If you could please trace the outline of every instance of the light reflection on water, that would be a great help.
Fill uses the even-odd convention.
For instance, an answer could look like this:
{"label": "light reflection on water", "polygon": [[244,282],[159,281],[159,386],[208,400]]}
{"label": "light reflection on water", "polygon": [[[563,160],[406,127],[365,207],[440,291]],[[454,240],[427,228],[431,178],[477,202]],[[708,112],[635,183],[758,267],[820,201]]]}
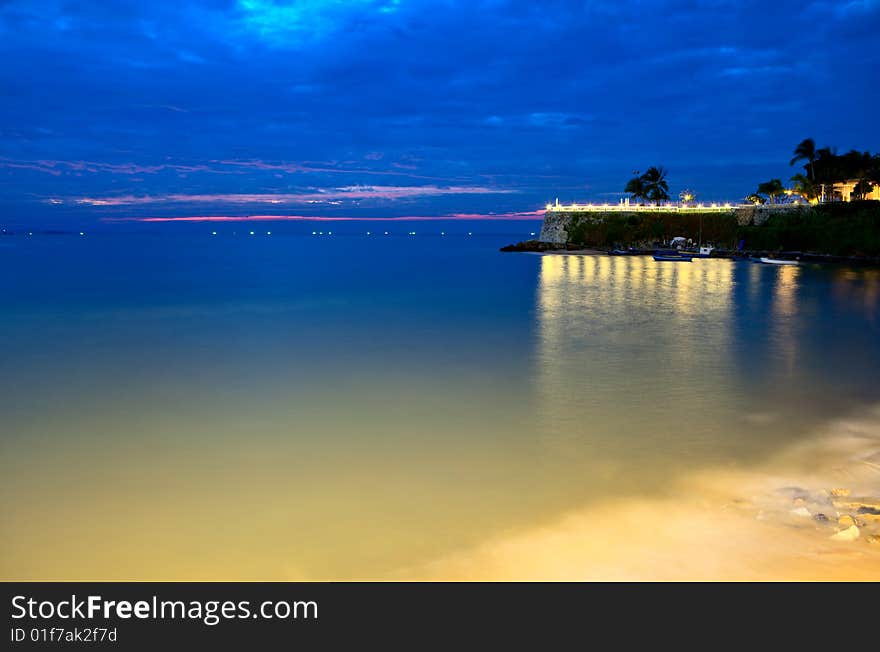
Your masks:
{"label": "light reflection on water", "polygon": [[[171,245],[121,254],[112,278],[83,259],[67,260],[71,285],[90,290],[74,300],[53,287],[54,276],[33,280],[5,305],[3,333],[8,344],[2,367],[3,453],[0,501],[4,523],[0,572],[5,578],[204,579],[330,579],[387,577],[503,533],[540,526],[568,511],[615,497],[662,494],[678,475],[715,464],[746,468],[828,420],[876,398],[878,275],[871,271],[828,271],[711,260],[662,264],[642,257],[497,255],[491,243],[450,241],[417,249],[382,244],[381,253],[354,242],[304,246],[278,237],[251,252],[189,248],[187,265],[156,266],[181,254]],[[50,259],[38,252],[16,263],[37,270]],[[89,257],[112,255],[96,248]]]}

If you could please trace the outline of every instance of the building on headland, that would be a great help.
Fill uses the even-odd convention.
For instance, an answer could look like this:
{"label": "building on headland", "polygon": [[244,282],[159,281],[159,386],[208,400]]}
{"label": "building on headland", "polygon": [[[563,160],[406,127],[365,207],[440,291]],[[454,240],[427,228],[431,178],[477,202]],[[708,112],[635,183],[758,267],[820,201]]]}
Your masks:
{"label": "building on headland", "polygon": [[[832,196],[834,201],[843,201],[848,202],[853,200],[852,196],[853,190],[859,181],[855,179],[842,182],[837,182],[833,184]],[[880,184],[873,184],[871,188],[871,192],[866,195],[863,199],[870,200],[876,200],[880,201]]]}

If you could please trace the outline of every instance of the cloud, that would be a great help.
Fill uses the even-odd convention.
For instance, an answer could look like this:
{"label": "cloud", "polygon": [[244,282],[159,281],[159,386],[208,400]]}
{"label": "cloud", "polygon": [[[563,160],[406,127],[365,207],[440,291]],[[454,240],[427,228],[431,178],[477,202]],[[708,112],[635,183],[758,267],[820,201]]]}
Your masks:
{"label": "cloud", "polygon": [[817,13],[842,19],[852,18],[877,12],[880,8],[880,0],[849,0],[840,2],[829,2],[825,1],[817,2],[813,2],[807,9],[812,13]]}
{"label": "cloud", "polygon": [[296,221],[337,222],[374,222],[378,220],[391,222],[400,221],[494,220],[514,220],[533,221],[542,219],[544,211],[540,210],[498,213],[455,213],[431,216],[413,215],[377,218],[373,217],[305,215],[255,215],[235,216],[221,215],[187,216],[116,217],[102,217],[101,221],[110,223],[125,222],[159,223],[178,222],[233,222]]}
{"label": "cloud", "polygon": [[[497,194],[508,194],[517,191],[503,188],[451,186],[446,187],[432,186],[349,186],[301,193],[234,193],[190,194],[176,193],[157,195],[127,195],[100,197],[78,197],[66,199],[67,203],[94,206],[126,206],[165,203],[204,203],[227,204],[338,204],[342,201],[381,200],[393,201],[397,200],[448,195]],[[60,198],[53,198],[52,202],[56,204]]]}
{"label": "cloud", "polygon": [[201,165],[166,164],[142,165],[131,163],[122,163],[122,164],[87,161],[40,160],[30,161],[19,161],[0,158],[0,168],[31,170],[58,176],[66,172],[81,173],[85,172],[98,174],[102,173],[127,175],[148,174],[153,174],[168,170],[179,172],[205,172],[214,171],[209,166]]}
{"label": "cloud", "polygon": [[235,4],[236,14],[244,28],[256,35],[269,46],[292,47],[301,45],[343,30],[347,25],[378,15],[391,15],[400,8],[402,0],[239,0]]}
{"label": "cloud", "polygon": [[[551,4],[484,0],[326,0],[210,0],[95,3],[0,1],[0,191],[4,214],[29,219],[87,218],[89,208],[100,206],[99,215],[186,203],[242,206],[234,197],[264,197],[332,212],[377,206],[430,214],[529,210],[557,196],[584,201],[619,192],[631,170],[655,163],[669,167],[673,189],[686,185],[719,200],[741,197],[763,178],[788,177],[792,146],[807,136],[841,149],[880,150],[873,107],[880,103],[880,88],[871,81],[880,62],[876,41],[880,17],[877,0],[802,3],[794,0],[650,0],[556,1]],[[490,192],[388,190],[403,188],[490,188]],[[339,188],[373,186],[359,195]],[[50,197],[64,203],[53,205],[33,200]],[[346,195],[326,197],[313,187]]]}
{"label": "cloud", "polygon": [[723,68],[719,73],[723,76],[730,76],[737,77],[761,75],[783,75],[792,72],[793,68],[790,66],[780,65],[776,66],[767,65],[763,66],[743,66]]}

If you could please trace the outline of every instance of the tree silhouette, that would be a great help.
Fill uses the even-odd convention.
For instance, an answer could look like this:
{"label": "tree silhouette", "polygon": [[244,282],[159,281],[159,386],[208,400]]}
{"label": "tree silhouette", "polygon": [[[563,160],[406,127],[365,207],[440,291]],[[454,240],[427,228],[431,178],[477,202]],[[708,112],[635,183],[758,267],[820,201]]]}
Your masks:
{"label": "tree silhouette", "polygon": [[652,166],[641,176],[641,180],[644,185],[646,195],[648,199],[655,202],[666,201],[669,199],[669,186],[666,178],[667,172],[663,167]]}
{"label": "tree silhouette", "polygon": [[640,176],[636,176],[627,182],[624,192],[629,193],[633,199],[639,200],[643,200],[647,198],[647,192],[644,184]]}
{"label": "tree silhouette", "polygon": [[780,179],[772,179],[768,181],[760,184],[757,189],[755,194],[757,195],[766,197],[769,203],[777,203],[777,199],[785,193],[784,187]]}
{"label": "tree silhouette", "polygon": [[790,162],[791,167],[796,163],[803,160],[808,161],[809,165],[809,173],[811,181],[815,181],[814,164],[817,157],[815,142],[812,138],[806,138],[794,150],[794,156]]}

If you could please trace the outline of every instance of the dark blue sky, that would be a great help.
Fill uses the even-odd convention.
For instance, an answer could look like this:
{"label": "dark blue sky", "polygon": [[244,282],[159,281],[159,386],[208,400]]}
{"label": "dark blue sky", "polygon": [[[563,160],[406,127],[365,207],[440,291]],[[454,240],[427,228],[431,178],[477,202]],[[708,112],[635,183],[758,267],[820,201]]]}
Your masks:
{"label": "dark blue sky", "polygon": [[841,149],[880,149],[877,114],[880,103],[880,1],[648,0],[507,2],[499,0],[242,0],[102,2],[0,0],[0,223],[65,225],[122,217],[228,215],[420,216],[531,212],[550,199],[616,201],[631,171],[655,164],[667,166],[673,192],[690,187],[704,200],[738,200],[771,175],[788,180],[790,151],[804,136]]}

